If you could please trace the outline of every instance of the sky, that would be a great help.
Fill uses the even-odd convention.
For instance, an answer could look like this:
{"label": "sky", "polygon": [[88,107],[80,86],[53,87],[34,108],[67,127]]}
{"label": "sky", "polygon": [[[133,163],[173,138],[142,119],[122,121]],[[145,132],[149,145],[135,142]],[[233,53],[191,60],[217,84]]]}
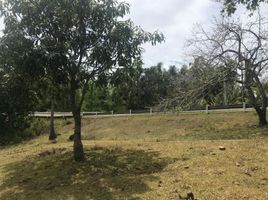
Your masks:
{"label": "sky", "polygon": [[185,40],[191,36],[194,24],[199,23],[205,25],[210,23],[214,17],[219,16],[222,8],[222,5],[212,0],[124,0],[130,4],[130,17],[135,24],[141,26],[144,30],[152,32],[157,30],[163,33],[166,39],[164,43],[153,46],[147,44],[143,46],[145,50],[143,56],[146,68],[155,65],[159,62],[163,62],[164,66],[175,65],[179,66],[187,62],[185,56]]}
{"label": "sky", "polygon": [[[130,15],[126,18],[130,18],[136,25],[141,26],[145,31],[153,32],[157,30],[161,32],[165,35],[165,42],[154,46],[147,44],[143,46],[145,51],[143,56],[145,67],[149,67],[161,62],[167,67],[171,65],[175,65],[180,66],[188,63],[188,59],[185,54],[186,49],[185,45],[185,41],[190,38],[195,23],[199,23],[204,26],[208,25],[212,22],[214,17],[219,17],[222,8],[222,4],[218,3],[214,0],[118,0],[128,2],[130,5]],[[0,29],[3,29],[3,22],[0,18]]]}
{"label": "sky", "polygon": [[[214,15],[219,15],[221,9],[221,5],[212,0],[118,0],[130,3],[130,16],[128,16],[135,24],[141,26],[145,31],[153,32],[157,30],[161,32],[165,35],[165,43],[159,44],[156,46],[151,46],[151,44],[147,44],[142,47],[145,49],[143,56],[145,67],[149,67],[158,63],[161,62],[166,66],[173,65],[180,65],[185,62],[184,55],[184,46],[185,40],[189,37],[194,23],[200,23],[204,24],[209,22]],[[3,30],[3,22],[0,18],[0,29]]]}
{"label": "sky", "polygon": [[[145,67],[149,67],[161,62],[163,63],[165,67],[172,65],[180,66],[184,64],[188,64],[191,60],[186,54],[187,50],[187,46],[185,46],[186,40],[191,38],[192,32],[195,24],[201,24],[203,27],[208,28],[215,18],[221,17],[221,11],[223,7],[222,3],[219,3],[214,0],[119,0],[130,3],[130,13],[129,18],[137,25],[141,26],[144,30],[152,32],[158,30],[164,34],[166,38],[165,43],[152,46],[149,44],[143,46],[145,50],[143,56],[145,64]],[[246,22],[253,19],[252,18],[249,11],[245,9],[245,6],[238,6],[236,13],[232,15],[233,18],[237,18],[242,21]],[[261,4],[260,8],[261,12],[266,17],[268,13],[268,4]]]}

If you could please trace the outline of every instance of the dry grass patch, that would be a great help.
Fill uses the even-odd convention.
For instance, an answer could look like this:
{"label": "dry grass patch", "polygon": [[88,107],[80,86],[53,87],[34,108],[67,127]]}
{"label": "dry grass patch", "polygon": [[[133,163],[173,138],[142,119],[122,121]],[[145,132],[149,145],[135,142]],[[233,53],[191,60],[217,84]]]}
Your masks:
{"label": "dry grass patch", "polygon": [[[183,195],[190,191],[199,199],[213,200],[217,199],[236,200],[246,199],[259,200],[266,200],[268,196],[268,173],[267,169],[268,163],[268,140],[252,140],[248,141],[203,141],[167,142],[107,141],[92,142],[84,141],[87,158],[86,163],[73,163],[71,148],[61,149],[64,143],[53,144],[40,144],[44,147],[35,151],[31,149],[32,144],[24,144],[23,152],[19,158],[9,157],[9,162],[1,163],[1,172],[0,199],[78,199],[96,199],[100,200],[121,199],[179,199],[179,195]],[[40,152],[48,151],[55,152],[41,157]],[[226,151],[220,151],[218,146],[224,146]],[[13,152],[12,148],[4,150],[8,152]],[[67,147],[71,143],[65,143]],[[5,153],[1,150],[1,156]]]}
{"label": "dry grass patch", "polygon": [[[252,112],[247,112],[245,113],[239,112],[233,113],[212,113],[208,115],[203,113],[195,114],[165,115],[157,115],[151,116],[147,115],[141,116],[111,117],[85,118],[83,121],[83,130],[82,130],[84,139],[89,140],[132,140],[155,141],[193,140],[216,140],[218,139],[225,140],[259,138],[268,137],[268,127],[260,128],[255,124],[258,124],[256,114]],[[73,126],[69,125],[69,129]]]}
{"label": "dry grass patch", "polygon": [[[32,140],[16,145],[8,146],[0,148],[0,199],[21,200],[51,199],[78,200],[115,200],[119,199],[144,200],[162,200],[179,199],[179,195],[183,196],[192,190],[197,199],[212,200],[239,200],[243,199],[258,200],[268,200],[268,147],[267,128],[255,127],[256,117],[253,113],[217,113],[208,115],[200,114],[185,114],[177,116],[141,116],[104,118],[83,118],[83,130],[84,144],[87,160],[83,163],[75,163],[72,158],[72,143],[66,140],[73,130],[73,124],[58,122],[57,132],[61,133],[56,144],[48,142],[48,136],[41,136]],[[219,150],[220,146],[226,147],[223,151]],[[232,140],[242,138],[244,140]]]}

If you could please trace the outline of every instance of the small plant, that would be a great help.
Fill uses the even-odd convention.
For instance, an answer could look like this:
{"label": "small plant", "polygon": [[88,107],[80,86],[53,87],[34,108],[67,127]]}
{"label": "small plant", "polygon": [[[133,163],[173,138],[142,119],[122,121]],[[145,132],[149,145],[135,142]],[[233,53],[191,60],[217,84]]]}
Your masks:
{"label": "small plant", "polygon": [[37,136],[47,133],[49,129],[49,125],[47,121],[42,120],[38,119],[34,119],[36,120],[33,120],[31,124],[29,129],[27,131],[31,133],[33,136]]}

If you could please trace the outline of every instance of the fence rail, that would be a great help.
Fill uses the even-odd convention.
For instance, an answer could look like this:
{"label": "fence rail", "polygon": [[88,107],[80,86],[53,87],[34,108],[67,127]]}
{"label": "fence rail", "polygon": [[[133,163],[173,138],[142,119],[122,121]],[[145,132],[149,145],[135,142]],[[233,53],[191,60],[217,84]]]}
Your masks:
{"label": "fence rail", "polygon": [[[252,108],[254,107],[250,104],[242,103],[244,104],[239,104],[223,105],[210,105],[208,106],[209,110],[213,110],[226,109],[237,109],[241,108],[239,109],[244,108]],[[206,109],[206,105],[202,106],[198,106],[192,107],[188,110],[204,110]]]}
{"label": "fence rail", "polygon": [[[179,111],[170,111],[156,110],[152,108],[148,108],[150,109],[140,110],[130,110],[127,112],[116,112],[112,111],[108,112],[81,112],[81,116],[120,116],[141,115],[146,115],[161,114],[176,113]],[[188,110],[182,111],[179,112],[186,112],[184,113],[191,112],[203,112],[207,113],[215,111],[224,111],[222,110],[229,111],[244,111],[244,112],[250,108],[254,107],[250,104],[243,103],[243,104],[222,105],[209,105],[192,107]],[[68,118],[72,118],[73,116],[71,112],[55,112],[54,115],[55,118],[61,118],[65,119]],[[31,117],[40,118],[50,118],[50,112],[35,112],[30,115]]]}

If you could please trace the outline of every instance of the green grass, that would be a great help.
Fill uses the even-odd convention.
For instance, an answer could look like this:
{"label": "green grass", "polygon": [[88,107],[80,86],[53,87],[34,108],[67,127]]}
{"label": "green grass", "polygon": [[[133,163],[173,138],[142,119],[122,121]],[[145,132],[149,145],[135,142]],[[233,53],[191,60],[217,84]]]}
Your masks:
{"label": "green grass", "polygon": [[[129,199],[135,200],[152,199],[160,200],[179,199],[179,195],[184,196],[187,192],[192,191],[198,199],[211,200],[219,199],[226,200],[239,200],[243,199],[258,200],[268,200],[268,147],[267,128],[260,128],[256,126],[257,122],[256,117],[252,112],[246,113],[185,114],[177,116],[141,116],[104,118],[87,118],[83,120],[83,142],[87,159],[82,163],[75,163],[72,158],[72,142],[67,141],[68,136],[73,130],[73,124],[57,121],[57,132],[61,134],[56,144],[48,142],[46,135],[15,145],[7,146],[0,148],[0,199],[21,200],[51,199],[78,200],[106,200]],[[218,146],[223,146],[227,149],[221,152]]]}

